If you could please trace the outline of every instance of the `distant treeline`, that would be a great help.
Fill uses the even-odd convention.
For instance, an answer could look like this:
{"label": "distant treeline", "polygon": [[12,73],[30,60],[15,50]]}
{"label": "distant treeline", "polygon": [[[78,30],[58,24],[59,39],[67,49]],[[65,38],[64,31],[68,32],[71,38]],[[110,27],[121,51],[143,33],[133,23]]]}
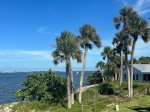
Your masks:
{"label": "distant treeline", "polygon": [[138,59],[134,58],[134,64],[150,64],[150,57],[145,57],[143,56]]}
{"label": "distant treeline", "polygon": [[29,72],[0,72],[0,75],[24,75],[29,74],[27,75],[32,74],[36,74],[46,72],[44,71],[33,71]]}

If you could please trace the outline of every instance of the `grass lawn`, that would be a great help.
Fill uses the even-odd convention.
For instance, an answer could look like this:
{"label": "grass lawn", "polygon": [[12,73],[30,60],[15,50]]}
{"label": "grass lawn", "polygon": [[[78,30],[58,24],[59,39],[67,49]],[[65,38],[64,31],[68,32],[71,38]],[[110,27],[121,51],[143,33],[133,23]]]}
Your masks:
{"label": "grass lawn", "polygon": [[[13,107],[13,112],[81,112],[82,108],[83,108],[83,112],[116,112],[115,109],[115,103],[118,102],[119,106],[120,110],[120,112],[150,112],[150,96],[143,96],[139,98],[131,100],[132,101],[125,99],[120,99],[123,101],[116,101],[114,100],[116,99],[115,96],[100,96],[98,97],[100,98],[96,97],[96,101],[94,98],[90,98],[88,97],[83,101],[83,105],[80,104],[76,101],[71,110],[65,109],[67,108],[60,106],[62,105],[57,105],[57,106],[50,104],[47,102],[41,101],[25,102],[18,104]],[[95,101],[95,107],[94,104],[94,99]],[[120,102],[120,105],[119,103]]]}
{"label": "grass lawn", "polygon": [[[127,102],[121,103],[119,104],[120,112],[150,112],[150,96],[145,96],[135,99],[132,100]],[[105,112],[116,112],[114,109],[116,108],[113,106],[108,108],[107,108],[102,111]]]}

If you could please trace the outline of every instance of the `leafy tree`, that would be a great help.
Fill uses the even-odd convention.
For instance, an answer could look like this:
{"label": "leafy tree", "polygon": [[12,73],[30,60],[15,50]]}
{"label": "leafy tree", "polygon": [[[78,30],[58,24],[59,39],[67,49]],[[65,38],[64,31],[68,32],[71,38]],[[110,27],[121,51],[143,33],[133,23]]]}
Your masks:
{"label": "leafy tree", "polygon": [[112,85],[108,83],[101,83],[103,84],[99,84],[99,90],[100,94],[105,95],[109,95],[114,94],[114,91]]}
{"label": "leafy tree", "polygon": [[73,79],[72,76],[73,75],[71,63],[71,58],[77,60],[78,63],[81,62],[81,52],[79,48],[78,41],[70,32],[62,32],[60,37],[57,37],[56,41],[57,45],[56,49],[52,54],[52,55],[54,59],[54,64],[56,64],[56,65],[60,63],[65,62],[66,64],[66,69],[67,85],[67,89],[68,103],[68,107],[70,110],[71,106],[72,101],[73,103],[74,98],[71,98],[72,95],[70,94],[74,91],[70,91],[73,89],[70,90],[70,89],[72,86],[71,78],[72,79]]}
{"label": "leafy tree", "polygon": [[[133,64],[138,64],[139,62],[135,57],[133,60]],[[131,60],[128,62],[131,63]]]}
{"label": "leafy tree", "polygon": [[66,88],[66,81],[65,79],[61,77],[57,74],[51,71],[48,71],[48,72],[37,74],[29,75],[26,80],[22,84],[24,87],[24,89],[18,90],[16,94],[17,97],[22,99],[23,100],[49,100],[53,102],[53,103],[57,103],[64,99],[66,96],[67,91]]}
{"label": "leafy tree", "polygon": [[138,63],[141,64],[150,64],[150,57],[141,57],[138,59]]}
{"label": "leafy tree", "polygon": [[103,82],[103,77],[100,71],[97,71],[95,72],[87,77],[89,78],[87,79],[90,84],[97,84]]}
{"label": "leafy tree", "polygon": [[88,50],[89,49],[91,50],[93,45],[97,45],[95,46],[99,48],[101,47],[101,40],[99,36],[96,31],[96,29],[92,26],[88,24],[85,24],[84,26],[80,28],[80,36],[79,36],[81,48],[85,49],[84,50],[83,64],[82,69],[80,81],[80,85],[79,100],[80,104],[82,101],[82,92],[83,80],[85,71],[87,58]]}

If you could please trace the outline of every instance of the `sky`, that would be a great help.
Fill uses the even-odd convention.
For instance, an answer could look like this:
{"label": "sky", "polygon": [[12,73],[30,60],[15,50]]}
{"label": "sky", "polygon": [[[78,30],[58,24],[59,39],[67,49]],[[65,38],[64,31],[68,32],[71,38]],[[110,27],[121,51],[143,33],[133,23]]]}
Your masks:
{"label": "sky", "polygon": [[[87,66],[87,70],[95,70],[95,65],[98,61],[102,60],[101,53],[104,47],[109,45],[112,46],[112,39],[117,31],[114,27],[113,21],[113,17],[118,16],[119,14],[119,10],[124,6],[131,6],[145,19],[149,18],[150,12],[150,0],[0,0],[0,71],[23,71],[46,70],[50,69],[57,71],[65,71],[65,63],[62,63],[56,66],[53,63],[52,59],[51,52],[56,49],[51,46],[56,45],[55,40],[57,36],[59,36],[62,31],[70,31],[75,35],[79,35],[79,28],[86,24],[91,24],[97,29],[97,33],[99,34],[102,41],[102,48],[98,49],[94,47],[88,54]],[[150,43],[144,44],[142,40],[138,40],[135,52],[135,57],[137,58],[141,56],[150,56]],[[73,61],[73,66],[74,70],[81,70],[82,64],[79,64]]]}

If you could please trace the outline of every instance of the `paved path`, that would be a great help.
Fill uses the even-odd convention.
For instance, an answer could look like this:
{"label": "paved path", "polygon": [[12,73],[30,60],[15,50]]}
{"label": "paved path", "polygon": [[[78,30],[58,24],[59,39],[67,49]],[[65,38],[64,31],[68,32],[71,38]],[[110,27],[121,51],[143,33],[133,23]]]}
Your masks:
{"label": "paved path", "polygon": [[[83,87],[82,88],[81,92],[82,91],[83,92],[90,88],[97,86],[99,85],[97,84],[93,84],[95,85],[91,85]],[[80,88],[79,88],[74,91],[76,93],[78,93],[80,90]]]}

